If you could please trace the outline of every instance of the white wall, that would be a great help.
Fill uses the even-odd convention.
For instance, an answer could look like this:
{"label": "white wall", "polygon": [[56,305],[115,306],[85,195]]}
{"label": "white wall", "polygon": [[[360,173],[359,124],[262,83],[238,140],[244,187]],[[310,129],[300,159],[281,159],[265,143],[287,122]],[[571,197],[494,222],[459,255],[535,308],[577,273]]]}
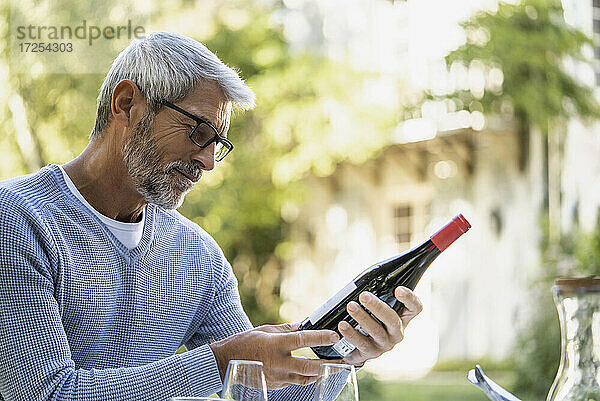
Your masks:
{"label": "white wall", "polygon": [[[562,200],[561,221],[563,230],[570,230],[577,222],[584,230],[592,230],[600,223],[599,211],[600,205],[600,123],[587,123],[577,120],[572,120],[567,124],[564,145],[562,179]],[[563,0],[562,4],[565,11],[565,20],[591,37],[598,43],[598,36],[594,37],[592,19],[593,14],[592,1]],[[570,61],[567,64],[568,69],[579,82],[592,86],[596,84],[593,68],[589,64]],[[593,49],[587,46],[583,51],[590,59],[594,57]],[[600,101],[600,88],[596,87],[596,97]],[[600,20],[600,15],[595,17]]]}

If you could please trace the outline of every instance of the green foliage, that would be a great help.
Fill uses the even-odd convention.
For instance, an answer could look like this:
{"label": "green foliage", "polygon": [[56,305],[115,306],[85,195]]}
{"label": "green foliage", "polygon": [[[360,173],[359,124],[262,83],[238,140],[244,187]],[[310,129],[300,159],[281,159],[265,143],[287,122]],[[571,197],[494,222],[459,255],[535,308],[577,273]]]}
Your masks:
{"label": "green foliage", "polygon": [[503,114],[511,107],[518,122],[524,126],[535,125],[545,132],[549,121],[556,119],[565,119],[576,116],[584,118],[600,116],[600,108],[593,95],[593,88],[580,84],[573,75],[565,71],[565,61],[570,60],[587,61],[582,54],[582,47],[592,45],[593,41],[579,30],[566,24],[563,17],[563,10],[559,0],[523,0],[516,4],[500,2],[497,12],[479,12],[462,24],[467,38],[466,43],[448,55],[446,59],[449,65],[455,62],[461,63],[467,66],[474,62],[480,62],[488,68],[499,68],[503,73],[504,79],[500,90],[486,90],[482,97],[465,90],[457,92],[447,97],[458,100],[463,105],[481,104],[484,113]]}
{"label": "green foliage", "polygon": [[526,329],[520,333],[516,346],[515,358],[516,368],[516,379],[513,385],[515,394],[522,399],[544,399],[547,394],[557,372],[560,354],[560,329],[556,311],[550,291],[551,283],[548,279],[536,291],[539,295],[536,315],[529,323]]}
{"label": "green foliage", "polygon": [[371,373],[364,371],[359,371],[357,374],[359,393],[359,399],[366,400],[383,400],[383,388],[382,383],[375,378]]}
{"label": "green foliage", "polygon": [[483,357],[476,360],[446,360],[438,363],[433,367],[433,371],[440,372],[467,372],[478,364],[487,372],[490,371],[500,371],[509,372],[514,370],[514,359],[499,360],[491,359]]}
{"label": "green foliage", "polygon": [[[0,38],[0,79],[4,82],[0,91],[0,143],[0,180],[34,171],[50,161],[61,163],[70,160],[87,142],[87,136],[95,116],[95,100],[102,77],[91,74],[82,75],[44,74],[32,71],[32,66],[28,69],[15,69],[10,63],[10,42],[9,25],[10,5],[15,10],[22,6],[22,13],[26,13],[26,5],[16,2],[0,4]],[[15,100],[20,100],[25,108],[24,120],[31,135],[30,141],[24,141],[17,128],[23,128],[14,107]],[[37,71],[44,69],[36,66]]]}
{"label": "green foliage", "polygon": [[520,335],[516,348],[515,356],[516,370],[515,393],[524,399],[542,399],[546,396],[558,370],[560,351],[560,330],[557,312],[550,291],[555,279],[559,277],[594,276],[600,275],[600,225],[595,230],[588,232],[576,228],[572,233],[562,236],[559,244],[552,246],[547,239],[547,226],[542,251],[544,267],[544,275],[533,290],[537,297],[536,314],[527,327]]}
{"label": "green foliage", "polygon": [[423,379],[404,382],[391,382],[378,380],[371,374],[365,371],[361,371],[357,372],[359,387],[359,396],[360,400],[371,401],[396,401],[400,400],[421,401],[439,400],[450,401],[479,401],[485,399],[483,393],[469,382],[466,377],[466,373],[445,375],[444,378],[438,377],[427,377]]}
{"label": "green foliage", "polygon": [[587,276],[600,276],[600,225],[593,232],[581,232],[578,234],[578,238],[574,247],[574,254],[579,264],[578,271],[581,274]]}

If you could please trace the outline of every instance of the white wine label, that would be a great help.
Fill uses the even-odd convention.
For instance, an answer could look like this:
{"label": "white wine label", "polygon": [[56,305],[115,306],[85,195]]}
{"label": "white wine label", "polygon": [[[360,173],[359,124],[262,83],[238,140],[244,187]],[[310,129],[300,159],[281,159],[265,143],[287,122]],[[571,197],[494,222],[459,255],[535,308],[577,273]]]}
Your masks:
{"label": "white wine label", "polygon": [[334,295],[317,309],[309,316],[309,320],[313,325],[320,319],[324,316],[334,307],[348,295],[357,288],[356,284],[353,282],[352,281]]}
{"label": "white wine label", "polygon": [[[356,347],[352,344],[343,336],[342,339],[332,346],[342,357],[345,357],[353,351]],[[355,328],[358,332],[368,337],[370,335],[358,324]]]}
{"label": "white wine label", "polygon": [[344,337],[342,337],[342,339],[332,346],[337,353],[341,355],[341,357],[345,357],[351,353],[356,347],[352,344]]}

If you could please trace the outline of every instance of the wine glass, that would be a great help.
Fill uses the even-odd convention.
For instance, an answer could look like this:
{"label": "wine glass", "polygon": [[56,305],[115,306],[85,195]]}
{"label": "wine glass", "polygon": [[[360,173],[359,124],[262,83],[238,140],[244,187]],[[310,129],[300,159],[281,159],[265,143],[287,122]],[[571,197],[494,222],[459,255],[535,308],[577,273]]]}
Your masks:
{"label": "wine glass", "polygon": [[222,396],[225,400],[242,401],[267,401],[267,391],[266,382],[264,374],[262,362],[257,361],[235,360],[231,360],[228,365],[227,371],[225,376],[224,389]]}
{"label": "wine glass", "polygon": [[317,382],[314,401],[359,401],[358,391],[358,387],[355,370],[354,366],[345,364],[324,363],[321,366],[320,374]]}

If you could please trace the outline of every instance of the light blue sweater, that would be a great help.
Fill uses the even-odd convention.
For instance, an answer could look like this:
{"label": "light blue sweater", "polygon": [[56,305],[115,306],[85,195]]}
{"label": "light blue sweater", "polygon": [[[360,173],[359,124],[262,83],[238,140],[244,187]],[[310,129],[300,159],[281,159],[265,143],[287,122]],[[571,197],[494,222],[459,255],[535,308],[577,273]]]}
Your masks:
{"label": "light blue sweater", "polygon": [[[213,354],[207,344],[252,327],[242,308],[231,267],[216,243],[205,231],[175,211],[149,204],[146,209],[143,235],[139,246],[129,251],[68,189],[58,166],[50,164],[35,174],[0,183],[0,400],[165,400],[176,395],[207,396],[221,390],[222,384]],[[271,394],[270,400],[309,399],[312,387],[291,386]],[[184,343],[190,351],[179,355],[173,354]]]}

